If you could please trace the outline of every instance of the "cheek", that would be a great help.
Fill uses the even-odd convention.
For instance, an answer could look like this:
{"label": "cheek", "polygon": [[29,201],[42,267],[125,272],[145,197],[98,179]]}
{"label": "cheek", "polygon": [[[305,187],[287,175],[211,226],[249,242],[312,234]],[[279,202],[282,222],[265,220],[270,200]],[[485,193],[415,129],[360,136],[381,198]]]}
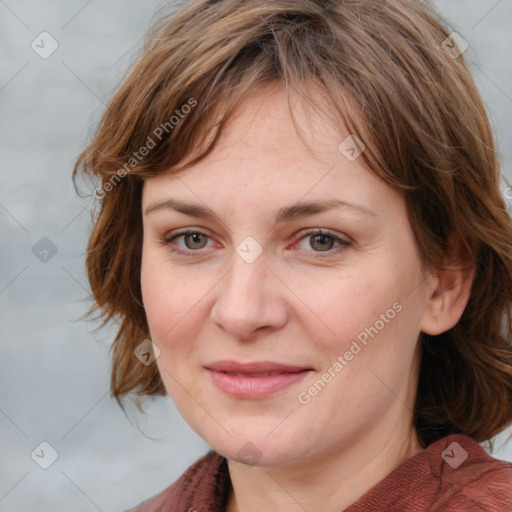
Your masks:
{"label": "cheek", "polygon": [[179,320],[184,315],[183,311],[189,302],[187,298],[190,294],[189,289],[179,277],[170,273],[167,263],[158,258],[149,250],[143,252],[141,268],[141,292],[152,340],[159,345],[172,338],[173,333],[179,325]]}
{"label": "cheek", "polygon": [[141,289],[143,301],[152,341],[160,348],[161,352],[158,363],[169,368],[175,368],[191,361],[197,346],[197,342],[200,338],[200,332],[205,323],[205,306],[208,300],[208,292],[213,288],[216,281],[214,277],[204,273],[200,276],[195,270],[181,268],[173,265],[160,252],[149,250],[143,253],[141,268]]}
{"label": "cheek", "polygon": [[[309,305],[314,311],[318,311],[318,316],[330,334],[341,340],[353,339],[366,327],[379,319],[380,315],[390,309],[400,293],[396,282],[393,282],[393,270],[386,266],[385,277],[374,269],[363,269],[340,275],[327,281],[321,292],[313,294],[309,293]],[[307,286],[311,291],[311,284]]]}
{"label": "cheek", "polygon": [[419,277],[413,273],[407,274],[400,269],[400,265],[388,262],[388,264],[376,265],[359,272],[354,272],[333,282],[325,289],[325,293],[314,296],[311,303],[319,309],[323,324],[329,327],[322,330],[326,335],[316,337],[316,344],[327,357],[323,362],[327,367],[333,364],[341,355],[351,367],[350,374],[367,373],[369,366],[385,364],[389,369],[409,361],[416,344],[418,332],[418,305],[412,290]]}

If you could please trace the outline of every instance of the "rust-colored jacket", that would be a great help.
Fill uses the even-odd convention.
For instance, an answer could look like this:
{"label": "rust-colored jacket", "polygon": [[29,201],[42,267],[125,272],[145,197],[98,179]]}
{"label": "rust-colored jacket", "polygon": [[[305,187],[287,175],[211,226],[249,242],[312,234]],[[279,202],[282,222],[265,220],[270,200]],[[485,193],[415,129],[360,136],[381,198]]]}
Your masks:
{"label": "rust-colored jacket", "polygon": [[[464,435],[455,434],[433,443],[424,450],[406,460],[343,512],[512,512],[512,464],[492,457],[474,440]],[[231,483],[226,459],[215,452],[211,451],[188,468],[178,480],[162,492],[127,512],[225,512],[226,502]]]}

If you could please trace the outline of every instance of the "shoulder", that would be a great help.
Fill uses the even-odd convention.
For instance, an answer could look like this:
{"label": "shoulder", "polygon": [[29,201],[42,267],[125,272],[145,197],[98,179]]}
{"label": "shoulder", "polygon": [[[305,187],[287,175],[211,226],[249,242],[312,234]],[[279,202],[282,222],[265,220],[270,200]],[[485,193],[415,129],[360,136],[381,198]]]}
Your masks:
{"label": "shoulder", "polygon": [[185,512],[193,512],[198,504],[211,504],[211,511],[222,510],[220,507],[227,493],[229,482],[229,473],[227,469],[226,459],[212,450],[192,464],[175,482],[161,492],[147,499],[125,512],[172,512],[176,511]]}
{"label": "shoulder", "polygon": [[352,512],[384,511],[389,512],[417,512],[421,511],[438,512],[512,512],[512,464],[495,458],[488,454],[477,441],[465,435],[453,434],[430,444],[427,448],[406,460],[346,510]]}
{"label": "shoulder", "polygon": [[462,510],[468,511],[507,512],[512,511],[512,463],[498,459],[488,454],[476,440],[464,435],[451,435],[435,443],[427,448],[432,469],[432,476],[439,479],[439,486],[431,507],[432,512],[454,512]]}

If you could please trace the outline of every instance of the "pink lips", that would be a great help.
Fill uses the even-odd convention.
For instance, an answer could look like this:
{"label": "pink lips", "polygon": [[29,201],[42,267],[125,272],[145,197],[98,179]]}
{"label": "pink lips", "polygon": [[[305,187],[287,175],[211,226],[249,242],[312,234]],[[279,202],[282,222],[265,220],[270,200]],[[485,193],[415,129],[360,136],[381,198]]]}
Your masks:
{"label": "pink lips", "polygon": [[270,395],[303,379],[312,370],[311,368],[287,365],[273,362],[267,362],[239,363],[235,361],[224,360],[215,362],[205,366],[216,386],[222,391],[230,395],[240,398],[262,398]]}

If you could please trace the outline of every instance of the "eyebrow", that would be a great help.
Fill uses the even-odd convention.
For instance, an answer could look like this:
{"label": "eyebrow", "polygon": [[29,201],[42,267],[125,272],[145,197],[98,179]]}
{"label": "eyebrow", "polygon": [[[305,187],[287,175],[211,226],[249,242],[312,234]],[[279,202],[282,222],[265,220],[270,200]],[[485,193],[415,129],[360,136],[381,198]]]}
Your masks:
{"label": "eyebrow", "polygon": [[[275,219],[274,225],[292,221],[301,218],[311,215],[324,212],[335,209],[348,209],[365,215],[378,216],[375,212],[362,205],[348,201],[336,199],[323,200],[306,202],[298,202],[278,209],[273,212]],[[173,210],[192,217],[218,221],[223,223],[217,214],[212,210],[205,206],[185,202],[175,199],[168,198],[164,200],[156,202],[148,206],[143,214],[147,215],[152,212],[160,210]]]}

